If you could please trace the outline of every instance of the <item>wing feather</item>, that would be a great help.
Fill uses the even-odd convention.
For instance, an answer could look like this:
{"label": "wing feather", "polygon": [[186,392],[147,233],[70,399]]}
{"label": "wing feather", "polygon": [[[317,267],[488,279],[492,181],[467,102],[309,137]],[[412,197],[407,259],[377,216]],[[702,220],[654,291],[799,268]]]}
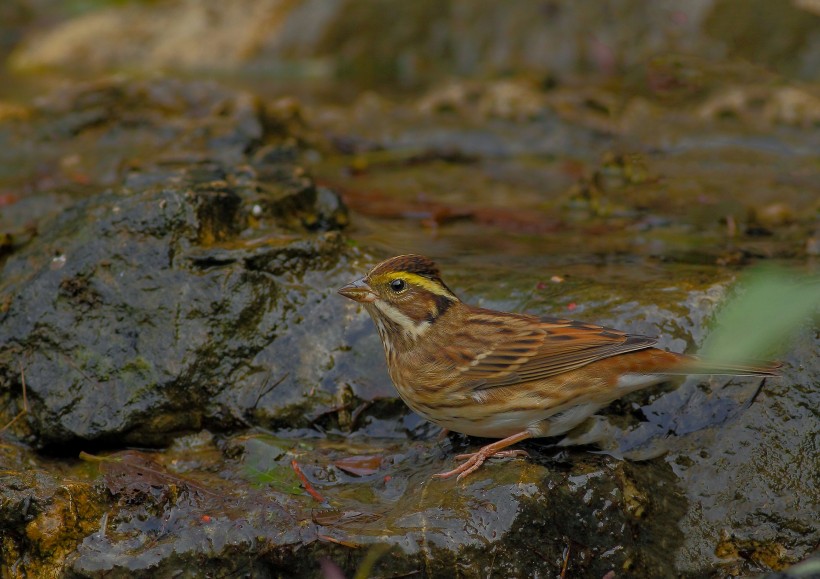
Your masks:
{"label": "wing feather", "polygon": [[[651,337],[631,334],[602,326],[558,318],[539,318],[514,314],[502,314],[504,319],[504,331],[480,332],[480,328],[472,328],[471,335],[494,336],[477,344],[469,361],[465,361],[456,368],[467,382],[470,389],[483,390],[537,380],[574,370],[601,359],[654,346],[658,340]],[[499,313],[475,308],[466,323],[498,327]]]}

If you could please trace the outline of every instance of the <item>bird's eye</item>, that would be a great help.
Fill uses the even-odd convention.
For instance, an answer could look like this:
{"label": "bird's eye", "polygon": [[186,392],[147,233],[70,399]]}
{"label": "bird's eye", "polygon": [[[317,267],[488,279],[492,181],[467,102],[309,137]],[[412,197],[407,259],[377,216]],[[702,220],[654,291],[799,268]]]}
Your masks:
{"label": "bird's eye", "polygon": [[395,279],[390,282],[390,287],[394,292],[399,293],[406,288],[406,282],[402,279]]}

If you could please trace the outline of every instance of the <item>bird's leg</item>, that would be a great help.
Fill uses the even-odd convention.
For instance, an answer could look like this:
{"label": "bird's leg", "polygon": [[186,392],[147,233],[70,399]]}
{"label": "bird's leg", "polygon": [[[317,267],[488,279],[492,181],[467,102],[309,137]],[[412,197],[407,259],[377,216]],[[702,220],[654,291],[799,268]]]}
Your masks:
{"label": "bird's leg", "polygon": [[448,478],[458,474],[457,480],[460,480],[478,469],[485,461],[488,458],[496,456],[504,457],[526,455],[525,451],[505,451],[504,449],[514,444],[532,437],[532,434],[528,431],[524,431],[482,447],[478,452],[466,455],[460,455],[455,458],[460,459],[468,456],[470,458],[453,470],[433,475],[434,478]]}
{"label": "bird's leg", "polygon": [[[522,450],[503,450],[497,452],[488,458],[504,458],[525,457],[529,457],[529,452]],[[461,460],[468,459],[476,455],[478,453],[467,453],[463,454],[459,454],[454,457],[455,460]]]}

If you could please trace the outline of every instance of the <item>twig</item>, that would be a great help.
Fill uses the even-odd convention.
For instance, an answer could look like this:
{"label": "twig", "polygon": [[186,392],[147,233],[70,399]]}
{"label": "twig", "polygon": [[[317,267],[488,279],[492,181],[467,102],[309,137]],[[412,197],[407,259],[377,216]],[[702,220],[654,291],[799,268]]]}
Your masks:
{"label": "twig", "polygon": [[65,362],[88,382],[94,385],[100,386],[100,382],[91,378],[91,377],[84,372],[77,366],[73,362],[66,354],[61,354]]}
{"label": "twig", "polygon": [[24,369],[24,366],[21,360],[20,365],[20,372],[22,388],[23,408],[19,413],[0,429],[0,433],[4,432],[10,427],[19,419],[26,415],[28,413],[27,392]]}
{"label": "twig", "polygon": [[347,547],[354,548],[358,548],[359,545],[350,541],[341,540],[330,536],[321,534],[317,534],[317,538],[322,541],[328,542],[341,545]]}
{"label": "twig", "polygon": [[20,371],[22,388],[23,402],[24,412],[28,412],[27,395],[27,390],[25,378],[24,367],[22,360],[20,362]]}
{"label": "twig", "polygon": [[265,380],[260,390],[262,390],[257,396],[256,400],[252,408],[255,409],[258,405],[261,399],[282,383],[290,374],[286,372],[282,377],[270,386],[268,386],[271,376],[269,373],[268,376]]}
{"label": "twig", "polygon": [[0,429],[0,433],[4,432],[6,430],[10,427],[19,419],[26,414],[26,411],[21,411],[4,426]]}
{"label": "twig", "polygon": [[562,567],[560,575],[560,579],[565,579],[569,561],[571,545],[568,541],[564,554],[564,558]]}
{"label": "twig", "polygon": [[307,493],[311,495],[314,499],[323,504],[325,501],[321,494],[318,493],[310,483],[307,478],[302,471],[298,464],[296,460],[294,459],[291,464],[293,469],[300,481],[303,487]]}
{"label": "twig", "polygon": [[750,407],[756,401],[764,386],[766,381],[766,377],[763,377],[760,382],[756,389],[745,405],[746,408]]}

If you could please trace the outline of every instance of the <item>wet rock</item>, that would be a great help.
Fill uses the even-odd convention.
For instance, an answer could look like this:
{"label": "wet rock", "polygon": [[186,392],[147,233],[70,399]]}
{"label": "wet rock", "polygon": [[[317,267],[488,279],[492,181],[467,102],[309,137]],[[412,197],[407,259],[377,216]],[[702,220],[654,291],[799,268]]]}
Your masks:
{"label": "wet rock", "polygon": [[[276,102],[266,104],[253,95],[226,89],[212,83],[165,80],[153,82],[106,81],[70,84],[46,96],[34,99],[25,117],[3,119],[0,132],[0,163],[4,165],[3,189],[0,193],[0,230],[25,240],[25,229],[35,227],[38,220],[58,213],[80,199],[95,195],[109,188],[123,185],[134,191],[171,180],[205,182],[223,179],[228,168],[236,173],[237,186],[241,184],[239,165],[251,163],[256,171],[248,177],[260,187],[270,179],[270,186],[286,190],[284,180],[287,176],[291,194],[298,178],[286,175],[298,169],[295,133],[306,139],[291,111],[282,111]],[[262,151],[280,151],[278,161],[269,154],[264,159],[260,155]]]}
{"label": "wet rock", "polygon": [[[489,567],[511,577],[555,574],[566,564],[572,574],[595,576],[623,570],[646,576],[662,575],[666,561],[662,554],[680,541],[680,533],[665,532],[645,514],[657,508],[674,515],[684,509],[679,494],[653,496],[649,488],[658,480],[640,475],[633,467],[608,458],[579,453],[570,460],[542,453],[541,464],[526,460],[490,461],[481,475],[465,483],[431,480],[429,476],[452,465],[450,453],[467,449],[460,438],[451,443],[364,440],[346,442],[296,433],[286,438],[252,433],[224,440],[206,436],[186,437],[160,455],[129,451],[95,457],[82,474],[76,470],[68,477],[11,473],[0,478],[0,513],[6,530],[2,564],[30,574],[60,568],[78,577],[173,577],[187,569],[215,573],[277,573],[303,577],[321,577],[319,561],[326,556],[352,577],[368,552],[375,558],[372,575],[418,572],[428,576],[442,576],[457,565],[465,576],[483,576]],[[379,457],[375,467],[353,475],[336,465],[357,456]],[[670,468],[659,464],[660,478],[669,482]],[[49,560],[39,548],[54,548]],[[69,481],[79,475],[87,482]]]}
{"label": "wet rock", "polygon": [[4,529],[0,537],[3,555],[0,563],[5,570],[42,576],[57,576],[64,568],[66,559],[83,539],[98,530],[103,509],[102,502],[93,486],[86,483],[56,478],[52,475],[37,471],[22,472],[5,470],[0,475],[0,528]]}
{"label": "wet rock", "polygon": [[[345,208],[333,192],[316,187],[297,162],[297,152],[282,133],[265,133],[262,111],[243,95],[211,99],[186,85],[116,84],[73,92],[77,108],[49,109],[53,122],[41,124],[66,146],[87,128],[85,111],[96,110],[93,123],[127,134],[135,119],[156,117],[172,126],[173,138],[165,141],[173,152],[145,158],[122,173],[123,184],[75,202],[51,220],[41,221],[39,235],[7,259],[0,274],[0,381],[5,401],[21,400],[24,375],[30,410],[24,419],[37,445],[61,449],[81,443],[154,445],[166,443],[170,434],[209,426],[219,429],[250,424],[304,426],[331,409],[339,388],[337,367],[347,368],[362,353],[346,353],[346,332],[361,332],[355,319],[352,324],[333,323],[347,310],[334,291],[354,275],[347,263],[350,252],[337,230],[348,222]],[[357,396],[370,397],[389,388],[382,369],[373,375],[384,382],[346,380]],[[213,100],[222,101],[218,110],[243,112],[226,117],[215,112]],[[189,109],[193,93],[202,105],[198,113]],[[361,367],[373,369],[380,355]],[[188,111],[179,118],[168,112]]]}
{"label": "wet rock", "polygon": [[[758,395],[747,397],[743,410],[719,425],[698,429],[684,439],[668,438],[668,461],[693,505],[679,523],[687,539],[676,556],[676,568],[697,571],[707,569],[706,560],[713,555],[720,557],[717,566],[727,574],[751,574],[769,569],[780,570],[800,561],[815,551],[819,532],[816,515],[817,464],[813,428],[816,418],[820,361],[814,353],[820,345],[814,328],[806,327],[797,337],[783,361],[782,377],[765,381]],[[660,404],[667,407],[681,402],[682,393]],[[733,380],[725,386],[724,391],[737,390]]]}

